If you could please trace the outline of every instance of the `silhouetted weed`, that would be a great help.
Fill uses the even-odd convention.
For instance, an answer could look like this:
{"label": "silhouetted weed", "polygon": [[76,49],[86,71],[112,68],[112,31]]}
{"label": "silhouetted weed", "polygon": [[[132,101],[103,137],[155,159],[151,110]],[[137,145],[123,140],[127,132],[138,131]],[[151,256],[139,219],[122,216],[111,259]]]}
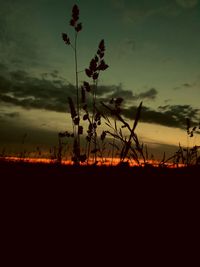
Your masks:
{"label": "silhouetted weed", "polygon": [[[94,154],[94,163],[97,164],[97,152],[100,151],[97,144],[97,128],[101,123],[101,113],[97,110],[96,101],[96,94],[100,72],[106,70],[108,67],[104,60],[105,48],[104,40],[100,41],[97,52],[90,62],[89,67],[84,70],[88,78],[92,79],[92,86],[86,81],[84,81],[80,89],[79,87],[78,70],[77,47],[77,40],[78,34],[82,29],[82,25],[79,21],[79,9],[77,5],[74,5],[72,9],[72,17],[70,21],[70,25],[74,28],[75,35],[73,45],[70,38],[67,33],[62,33],[63,40],[67,46],[71,46],[73,50],[75,58],[75,67],[76,89],[76,108],[72,98],[68,96],[68,101],[70,109],[73,127],[74,140],[73,141],[73,155],[72,160],[75,164],[79,164],[80,160],[82,162],[90,159],[90,153]],[[86,139],[88,144],[86,149],[85,154],[80,155],[80,135],[83,135],[83,126],[80,125],[81,118],[80,117],[80,110],[81,108],[80,103],[82,103],[82,108],[84,112],[83,121],[88,121],[88,126],[87,135]],[[92,97],[92,113],[90,114],[86,100],[86,93],[90,93]],[[91,142],[92,142],[94,146],[91,150]],[[63,137],[62,132],[59,137]],[[81,90],[81,92],[78,91]]]}
{"label": "silhouetted weed", "polygon": [[[136,128],[140,117],[142,106],[142,101],[139,106],[137,110],[135,119],[132,128],[131,127],[127,121],[125,121],[125,120],[121,114],[121,104],[124,100],[122,98],[118,98],[116,99],[112,99],[109,103],[109,105],[105,104],[106,103],[101,102],[102,106],[107,110],[109,115],[113,117],[114,117],[114,126],[111,122],[107,115],[103,115],[106,125],[113,131],[107,130],[106,133],[108,134],[121,142],[122,146],[120,154],[120,162],[124,162],[127,158],[131,159],[132,158],[139,166],[140,164],[140,157],[142,157],[144,164],[145,162],[145,157],[143,151],[143,144],[140,144],[139,140],[135,131]],[[129,134],[128,136],[124,133],[124,129],[128,130]],[[121,124],[119,128],[117,122],[117,121]]]}
{"label": "silhouetted weed", "polygon": [[73,43],[67,33],[62,33],[62,38],[64,42],[67,46],[71,46],[72,49],[74,53],[75,69],[75,76],[76,96],[76,109],[71,97],[68,98],[72,120],[73,126],[74,141],[73,150],[73,154],[74,152],[72,159],[75,164],[79,164],[80,158],[84,157],[80,154],[80,136],[82,133],[82,126],[80,126],[80,106],[79,87],[78,68],[77,47],[77,40],[79,32],[82,30],[82,23],[79,22],[79,9],[77,5],[74,5],[72,9],[72,16],[70,22],[70,27],[71,25],[74,29],[74,34]]}
{"label": "silhouetted weed", "polygon": [[[83,119],[88,121],[88,128],[87,132],[88,134],[86,138],[88,145],[87,157],[90,158],[90,153],[94,154],[94,163],[98,162],[97,161],[97,153],[98,151],[102,152],[98,146],[97,135],[97,129],[101,124],[101,114],[97,108],[97,95],[98,81],[100,74],[101,71],[105,71],[108,67],[104,60],[105,51],[105,47],[104,40],[101,40],[98,46],[98,48],[97,52],[94,57],[94,58],[91,59],[89,66],[85,71],[85,72],[88,77],[88,78],[92,79],[92,85],[85,81],[83,82],[82,91],[82,95],[85,96],[85,94],[89,93],[92,97],[92,114],[89,113],[87,104],[85,105],[84,103],[83,109],[85,112]],[[91,149],[91,141],[93,142],[94,146],[92,150]],[[102,137],[101,135],[101,139],[102,141]]]}
{"label": "silhouetted weed", "polygon": [[179,167],[179,165],[188,167],[191,166],[200,165],[200,157],[199,152],[200,146],[195,145],[191,147],[189,147],[189,139],[191,139],[193,138],[195,134],[199,134],[200,132],[200,122],[198,125],[192,126],[192,123],[190,119],[188,118],[186,118],[186,128],[188,141],[188,145],[186,148],[182,147],[180,143],[179,144],[179,148],[172,156],[165,160],[165,156],[163,159],[161,163],[161,165],[166,163],[170,161],[172,161],[175,167]]}

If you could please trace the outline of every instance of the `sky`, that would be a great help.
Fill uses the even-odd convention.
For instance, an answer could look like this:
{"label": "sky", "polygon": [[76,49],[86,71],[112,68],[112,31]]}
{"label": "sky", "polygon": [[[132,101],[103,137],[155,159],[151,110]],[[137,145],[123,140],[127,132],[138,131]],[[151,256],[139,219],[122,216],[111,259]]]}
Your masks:
{"label": "sky", "polygon": [[[80,83],[87,79],[84,70],[96,52],[100,40],[104,38],[106,47],[105,60],[109,67],[100,77],[99,82],[98,99],[108,100],[114,97],[122,96],[124,100],[124,117],[132,122],[136,108],[142,100],[143,106],[140,122],[137,129],[138,136],[154,150],[156,149],[161,152],[175,149],[179,142],[183,145],[188,145],[185,122],[187,117],[193,120],[194,124],[199,122],[200,108],[199,104],[200,94],[200,33],[200,0],[192,0],[82,0],[76,1],[58,0],[0,0],[0,145],[0,149],[6,147],[11,151],[17,144],[19,150],[25,133],[27,135],[27,143],[33,146],[54,145],[58,132],[72,129],[67,100],[68,96],[75,96],[74,54],[70,47],[64,44],[60,33],[64,32],[73,38],[73,30],[69,23],[71,16],[72,5],[77,4],[80,10],[80,18],[83,28],[78,37],[78,66]],[[193,145],[199,142],[199,135],[195,136],[188,141]]]}

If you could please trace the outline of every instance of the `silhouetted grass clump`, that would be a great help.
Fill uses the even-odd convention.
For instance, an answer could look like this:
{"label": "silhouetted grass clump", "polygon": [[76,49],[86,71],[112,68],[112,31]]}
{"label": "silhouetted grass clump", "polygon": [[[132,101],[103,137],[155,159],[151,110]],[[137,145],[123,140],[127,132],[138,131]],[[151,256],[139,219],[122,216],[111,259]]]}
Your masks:
{"label": "silhouetted grass clump", "polygon": [[[72,9],[72,16],[70,21],[70,25],[74,28],[74,39],[73,43],[67,33],[62,33],[62,38],[66,45],[71,47],[74,53],[75,67],[75,73],[76,95],[76,106],[73,100],[70,96],[68,99],[72,121],[73,129],[73,155],[72,160],[75,164],[79,164],[80,162],[84,162],[90,158],[90,153],[94,154],[94,162],[97,163],[97,153],[99,150],[97,147],[97,128],[101,123],[101,113],[97,110],[96,99],[96,93],[98,84],[98,80],[100,73],[108,68],[108,65],[104,62],[105,47],[104,40],[100,41],[97,52],[90,62],[89,67],[85,69],[86,75],[92,80],[92,84],[90,84],[85,80],[80,88],[79,83],[78,69],[77,46],[77,38],[79,33],[82,29],[82,23],[79,23],[79,9],[77,5],[74,5]],[[80,153],[81,149],[80,136],[83,135],[83,127],[84,126],[80,125],[81,121],[87,121],[88,125],[87,136],[86,135],[87,147],[84,155]],[[86,99],[86,95],[87,93],[91,94],[92,98],[92,112],[89,111],[88,105]],[[60,138],[65,137],[69,137],[68,134],[60,133],[59,136]],[[84,114],[81,120],[80,112],[81,108],[83,110]],[[93,144],[93,148],[91,148],[91,143]]]}
{"label": "silhouetted grass clump", "polygon": [[[108,103],[102,102],[98,103],[97,94],[99,77],[102,72],[108,69],[108,66],[105,62],[105,43],[103,39],[99,42],[97,51],[85,71],[88,80],[83,82],[80,87],[79,82],[78,61],[77,54],[77,38],[79,33],[82,29],[82,23],[79,22],[79,8],[75,4],[72,9],[72,15],[70,23],[74,30],[74,38],[73,42],[67,33],[62,33],[63,40],[67,46],[71,46],[74,53],[75,67],[76,101],[76,105],[70,96],[68,100],[71,115],[73,130],[72,135],[69,132],[59,133],[59,141],[60,153],[58,153],[58,161],[61,162],[62,158],[62,143],[60,139],[64,137],[73,137],[73,151],[72,161],[76,164],[80,164],[80,162],[85,162],[89,163],[92,159],[95,166],[98,162],[99,158],[104,161],[104,156],[105,148],[111,147],[110,151],[111,165],[114,158],[118,157],[121,166],[128,165],[132,161],[139,166],[146,166],[150,164],[147,146],[141,143],[136,133],[136,128],[142,113],[142,101],[138,106],[132,126],[124,118],[122,110],[123,98],[119,97],[108,100]],[[177,167],[181,164],[185,166],[198,165],[200,161],[198,152],[199,146],[183,148],[179,145],[179,150],[172,156],[166,159],[165,152],[163,158],[160,162],[159,167],[165,167],[170,160]],[[190,119],[186,119],[188,136],[192,138],[197,131],[197,126],[191,127]],[[82,149],[80,136],[84,136],[84,127],[80,124],[84,121],[88,123],[86,135],[86,144],[85,149]],[[102,124],[102,119],[104,122],[104,129],[100,135],[98,129]],[[86,152],[79,153],[84,150]]]}
{"label": "silhouetted grass clump", "polygon": [[[102,102],[97,104],[97,97],[98,83],[101,72],[105,71],[109,67],[105,62],[105,43],[103,39],[99,42],[97,51],[95,55],[91,60],[88,68],[85,69],[85,73],[87,77],[91,82],[85,81],[79,86],[78,68],[77,49],[77,38],[79,33],[82,29],[82,25],[79,21],[79,9],[77,5],[74,5],[72,9],[72,17],[69,24],[74,28],[75,35],[73,44],[67,33],[62,33],[63,40],[67,46],[71,46],[75,57],[75,70],[76,92],[76,105],[71,97],[68,98],[73,128],[73,134],[67,134],[69,132],[59,133],[59,138],[66,137],[73,137],[73,154],[72,161],[76,164],[87,161],[88,163],[93,157],[93,163],[98,164],[97,157],[103,159],[103,155],[105,148],[105,139],[108,134],[114,140],[110,143],[112,147],[112,160],[114,157],[114,149],[117,148],[120,158],[120,162],[121,164],[128,160],[133,159],[140,166],[140,157],[142,157],[144,164],[146,162],[143,150],[143,144],[140,144],[138,137],[135,131],[137,125],[140,117],[142,107],[142,103],[139,105],[134,122],[132,127],[126,122],[121,114],[120,106],[124,99],[122,98],[111,99],[109,105]],[[84,155],[80,153],[81,149],[80,135],[83,135],[84,129],[81,124],[82,120],[88,123],[86,139],[86,147]],[[109,128],[109,130],[103,130],[100,136],[98,136],[98,128],[101,124],[102,117],[104,119],[105,123]],[[123,132],[123,127],[130,132],[128,136]],[[116,140],[121,142],[120,149],[115,142]],[[80,111],[83,111],[83,117],[80,116]],[[111,121],[112,117],[114,121],[114,127]],[[121,123],[120,127],[117,126],[117,122]],[[59,156],[59,162],[61,159],[59,154]]]}

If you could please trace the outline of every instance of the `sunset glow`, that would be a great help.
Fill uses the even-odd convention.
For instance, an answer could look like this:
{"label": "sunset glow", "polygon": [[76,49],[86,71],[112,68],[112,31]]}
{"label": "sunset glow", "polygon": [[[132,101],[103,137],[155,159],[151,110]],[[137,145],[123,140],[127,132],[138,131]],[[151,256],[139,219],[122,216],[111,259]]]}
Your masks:
{"label": "sunset glow", "polygon": [[[46,164],[55,164],[58,162],[55,160],[44,158],[28,158],[8,157],[4,157],[3,159],[9,162],[20,162],[36,164],[41,164],[39,163]],[[99,161],[97,164],[97,166],[117,166],[120,162],[119,158],[106,158],[102,163],[102,159],[99,159]],[[171,168],[184,167],[184,164],[178,163],[180,164],[173,164],[172,162],[168,162],[164,164],[166,167]],[[146,166],[147,165],[155,167],[159,167],[160,166],[160,162],[155,160],[149,160],[146,162]],[[74,164],[71,160],[62,160],[62,165],[71,166],[75,165]],[[80,166],[92,166],[94,163],[93,159],[92,159],[86,163],[80,163]],[[129,161],[129,166],[132,167],[138,166],[139,165],[132,161]],[[143,167],[145,166],[143,162],[141,160],[140,165],[141,163],[141,167]]]}

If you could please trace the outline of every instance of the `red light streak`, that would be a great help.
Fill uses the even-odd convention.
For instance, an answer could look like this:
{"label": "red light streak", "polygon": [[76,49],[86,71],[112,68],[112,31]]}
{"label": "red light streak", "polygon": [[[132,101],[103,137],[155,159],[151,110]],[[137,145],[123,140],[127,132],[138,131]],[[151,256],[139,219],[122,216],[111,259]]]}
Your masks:
{"label": "red light streak", "polygon": [[[11,156],[13,157],[7,157],[1,158],[7,161],[18,162],[24,162],[36,164],[38,163],[49,164],[53,164],[57,162],[57,160],[56,159],[40,158],[22,158]],[[118,158],[105,158],[103,162],[101,158],[100,158],[96,161],[98,161],[97,165],[100,166],[116,166],[120,163],[120,159]],[[149,160],[146,165],[148,166],[159,167],[160,162],[155,160]],[[93,159],[88,160],[90,161],[84,163],[80,163],[81,166],[93,165],[94,163]],[[62,165],[73,165],[73,162],[70,160],[62,160]],[[177,166],[172,163],[166,163],[166,167],[171,168],[176,168]],[[129,166],[134,167],[132,166],[137,166],[139,165],[132,161],[129,161]],[[184,167],[184,165],[182,164],[178,164],[178,167]],[[141,166],[144,166],[144,164],[141,160]]]}

